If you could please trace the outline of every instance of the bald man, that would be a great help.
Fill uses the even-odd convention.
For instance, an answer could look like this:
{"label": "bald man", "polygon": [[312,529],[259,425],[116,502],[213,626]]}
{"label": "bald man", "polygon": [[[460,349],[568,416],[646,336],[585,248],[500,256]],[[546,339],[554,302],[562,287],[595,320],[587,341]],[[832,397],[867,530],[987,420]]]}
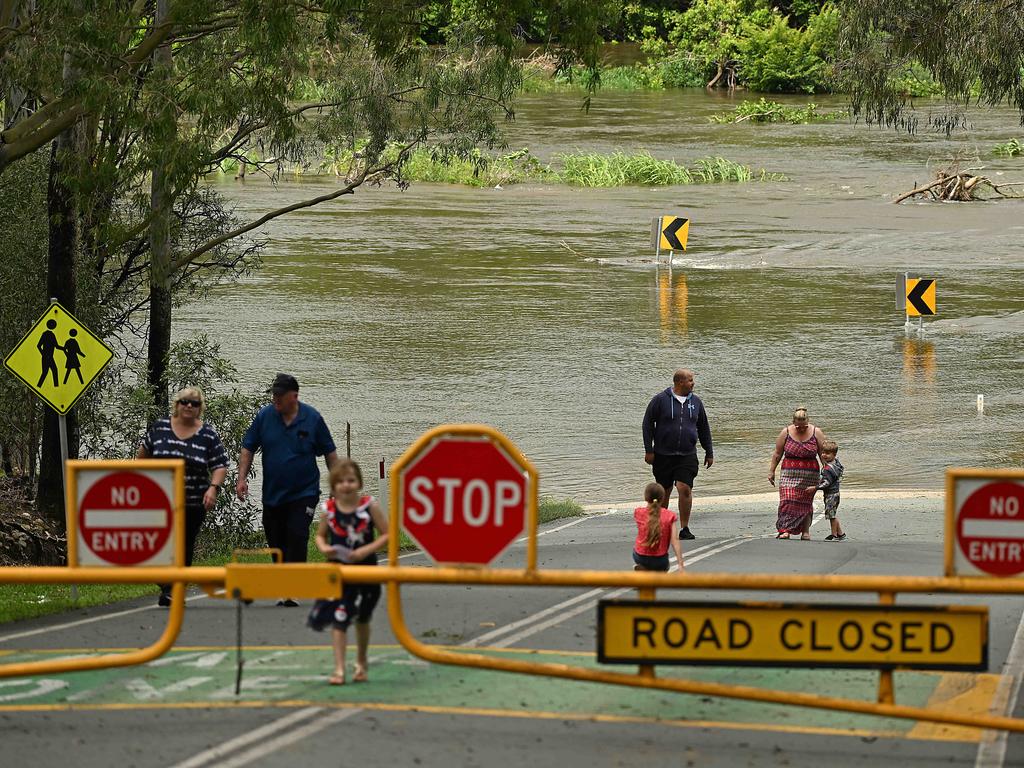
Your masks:
{"label": "bald man", "polygon": [[651,464],[655,480],[666,489],[666,508],[674,485],[679,495],[680,539],[695,539],[689,527],[692,504],[692,487],[699,470],[696,445],[698,441],[705,452],[704,466],[709,469],[713,463],[712,438],[707,415],[702,401],[693,393],[694,373],[687,369],[677,369],[673,376],[673,385],[653,397],[646,410],[643,421],[643,437],[646,463]]}

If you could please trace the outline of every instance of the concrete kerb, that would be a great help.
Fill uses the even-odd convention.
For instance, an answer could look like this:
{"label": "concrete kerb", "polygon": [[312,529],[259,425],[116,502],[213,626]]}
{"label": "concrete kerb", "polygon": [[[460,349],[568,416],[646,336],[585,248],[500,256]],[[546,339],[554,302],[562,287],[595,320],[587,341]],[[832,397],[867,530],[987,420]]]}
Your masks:
{"label": "concrete kerb", "polygon": [[[875,491],[863,490],[842,490],[843,499],[879,500],[932,499],[940,499],[944,497],[944,491],[938,490],[910,489],[891,489]],[[711,506],[732,505],[748,503],[768,503],[777,504],[778,496],[777,490],[763,493],[710,496],[705,497],[696,492],[694,498],[695,506]],[[610,512],[630,512],[641,502],[635,501],[600,503],[582,505],[586,515],[602,514]]]}

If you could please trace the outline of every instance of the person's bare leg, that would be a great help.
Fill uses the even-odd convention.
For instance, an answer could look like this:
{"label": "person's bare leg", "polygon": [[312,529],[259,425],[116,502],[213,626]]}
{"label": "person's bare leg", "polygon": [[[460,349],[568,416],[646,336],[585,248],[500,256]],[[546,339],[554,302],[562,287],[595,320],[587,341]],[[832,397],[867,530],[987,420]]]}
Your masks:
{"label": "person's bare leg", "polygon": [[345,663],[347,644],[347,632],[336,628],[332,628],[332,642],[335,664],[335,669],[329,681],[333,684],[343,684],[345,681]]}
{"label": "person's bare leg", "polygon": [[353,680],[357,682],[367,681],[368,677],[368,650],[370,634],[370,622],[364,623],[359,622],[355,623],[357,642],[357,658],[354,671]]}
{"label": "person's bare leg", "polygon": [[687,528],[692,510],[692,491],[690,487],[684,483],[678,481],[675,483],[679,496],[679,516],[681,528]]}

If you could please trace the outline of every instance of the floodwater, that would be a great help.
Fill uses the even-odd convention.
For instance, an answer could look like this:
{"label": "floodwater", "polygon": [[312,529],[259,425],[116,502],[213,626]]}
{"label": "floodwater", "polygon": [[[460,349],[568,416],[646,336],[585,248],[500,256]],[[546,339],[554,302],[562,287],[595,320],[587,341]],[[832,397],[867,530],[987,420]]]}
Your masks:
{"label": "floodwater", "polygon": [[[255,276],[217,290],[212,300],[177,311],[175,333],[208,332],[252,386],[264,386],[278,370],[295,373],[302,385],[302,398],[323,412],[343,452],[346,423],[352,424],[352,456],[370,467],[396,459],[423,431],[442,423],[482,422],[501,429],[539,469],[542,495],[593,503],[637,499],[649,477],[639,428],[646,404],[680,366],[692,368],[712,422],[716,463],[695,482],[700,495],[769,491],[766,474],[774,441],[796,405],[807,405],[813,421],[840,444],[848,489],[941,488],[946,466],[1020,467],[1024,458],[1024,269],[1020,255],[1024,226],[1024,201],[959,204],[890,201],[928,178],[957,150],[976,154],[993,179],[1024,181],[1024,158],[996,158],[990,149],[1023,132],[1015,111],[973,110],[969,129],[950,138],[922,127],[916,135],[844,121],[803,126],[713,125],[706,118],[739,102],[694,90],[646,94],[599,93],[587,114],[572,94],[523,97],[508,131],[509,150],[527,147],[546,162],[561,151],[647,151],[685,163],[714,154],[788,176],[789,181],[657,188],[580,189],[546,184],[479,189],[415,183],[408,191],[369,188],[267,225],[266,266]],[[218,184],[246,218],[337,187],[334,178],[284,180],[277,186],[254,178]],[[937,280],[938,316],[925,321],[923,334],[908,334],[895,296],[897,276],[906,272]],[[668,267],[655,261],[650,241],[651,217],[672,214],[690,217],[689,248]],[[841,99],[818,99],[825,107],[844,108]]]}

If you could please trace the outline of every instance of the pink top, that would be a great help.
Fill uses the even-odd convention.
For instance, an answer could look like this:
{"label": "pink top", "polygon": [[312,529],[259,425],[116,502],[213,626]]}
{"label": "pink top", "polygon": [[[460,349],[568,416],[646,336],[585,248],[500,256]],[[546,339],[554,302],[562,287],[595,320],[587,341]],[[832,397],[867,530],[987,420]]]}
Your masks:
{"label": "pink top", "polygon": [[677,518],[675,513],[665,508],[660,509],[660,520],[661,536],[656,547],[652,548],[644,546],[647,538],[649,510],[647,506],[642,506],[634,509],[634,516],[637,526],[637,537],[633,548],[638,554],[650,556],[661,556],[666,554],[671,544],[671,535],[672,527]]}

